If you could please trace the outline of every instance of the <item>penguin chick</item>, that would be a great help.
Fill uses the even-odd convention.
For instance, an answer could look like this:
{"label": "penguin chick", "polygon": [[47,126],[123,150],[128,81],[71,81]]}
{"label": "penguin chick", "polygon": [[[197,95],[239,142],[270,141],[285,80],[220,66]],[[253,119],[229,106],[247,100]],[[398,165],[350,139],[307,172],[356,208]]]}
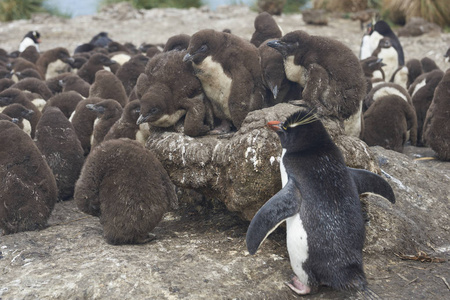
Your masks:
{"label": "penguin chick", "polygon": [[417,142],[418,146],[424,146],[422,136],[423,130],[423,126],[427,112],[431,103],[433,99],[434,93],[437,86],[441,80],[444,74],[439,68],[430,72],[425,73],[418,77],[416,79],[410,87],[408,91],[411,96],[411,99],[416,111],[417,119]]}
{"label": "penguin chick", "polygon": [[439,159],[447,161],[450,160],[450,92],[449,88],[450,84],[450,69],[447,69],[442,79],[439,83],[435,90],[433,99],[427,112],[424,123],[423,132],[424,142],[432,148],[436,153]]}
{"label": "penguin chick", "polygon": [[268,105],[272,106],[279,103],[286,102],[290,100],[295,100],[302,99],[302,89],[300,85],[287,79],[284,68],[282,55],[277,51],[267,45],[268,41],[264,41],[258,48],[259,53],[264,85],[270,93],[266,97]]}
{"label": "penguin chick", "polygon": [[24,51],[19,54],[19,57],[21,57],[35,64],[37,64],[36,63],[40,56],[40,54],[37,48],[33,46],[28,46]]}
{"label": "penguin chick", "polygon": [[146,66],[150,58],[147,56],[142,54],[138,54],[133,56],[129,61],[125,63],[117,70],[116,74],[117,78],[121,81],[125,89],[126,95],[130,95],[133,89],[136,84],[138,78],[141,73],[144,73]]}
{"label": "penguin chick", "polygon": [[58,196],[60,200],[68,200],[73,196],[75,184],[80,174],[84,161],[84,152],[80,142],[71,123],[58,108],[53,106],[47,108],[40,119],[37,126],[35,143],[45,158],[54,175],[58,190]]}
{"label": "penguin chick", "polygon": [[53,96],[52,92],[45,83],[45,82],[39,79],[30,77],[31,78],[26,78],[14,84],[11,88],[15,88],[26,92],[35,93],[40,95],[42,99],[47,100]]}
{"label": "penguin chick", "polygon": [[28,109],[33,111],[30,120],[31,130],[30,137],[34,138],[36,126],[41,116],[41,113],[37,107],[26,97],[26,93],[18,89],[12,88],[8,88],[8,89],[0,93],[0,107],[4,107],[13,103],[18,103],[22,105]]}
{"label": "penguin chick", "polygon": [[[164,214],[171,209],[177,207],[177,198],[174,186],[165,170],[154,154],[149,150],[143,147],[139,142],[127,139],[116,139],[106,141],[94,149],[87,159],[76,185],[74,199],[79,209],[84,212],[99,217],[103,228],[103,235],[107,243],[115,245],[126,244],[140,244],[147,243],[152,239],[149,234],[161,220]],[[140,176],[135,176],[138,169]]]}
{"label": "penguin chick", "polygon": [[11,79],[9,78],[1,78],[0,81],[0,92],[1,92],[12,86],[12,85],[16,83]]}
{"label": "penguin chick", "polygon": [[430,58],[426,57],[424,57],[420,60],[422,67],[423,73],[427,73],[432,71],[435,70],[440,70],[440,69],[435,62],[435,61]]}
{"label": "penguin chick", "polygon": [[74,75],[73,73],[67,72],[54,77],[44,81],[47,86],[52,92],[55,95],[62,92],[63,87],[60,83],[60,79],[61,80],[68,76]]}
{"label": "penguin chick", "polygon": [[308,106],[313,107],[317,110],[318,115],[333,118],[346,123],[343,124],[346,133],[358,136],[361,128],[362,101],[366,92],[366,84],[364,75],[358,59],[349,48],[340,42],[330,38],[310,35],[303,31],[299,30],[287,34],[279,40],[270,41],[266,43],[281,53],[284,59],[285,72],[288,79],[299,84],[304,88],[302,94],[303,100]]}
{"label": "penguin chick", "polygon": [[104,99],[98,98],[88,98],[83,100],[79,101],[76,107],[69,120],[70,120],[81,143],[85,156],[89,154],[91,147],[91,138],[93,134],[95,121],[98,116],[85,106],[91,104],[95,104],[100,102]]}
{"label": "penguin chick", "polygon": [[32,46],[36,48],[39,53],[39,44],[41,43],[40,34],[38,31],[29,31],[23,38],[20,44],[19,45],[19,52],[22,52],[30,46]]}
{"label": "penguin chick", "polygon": [[282,222],[286,220],[287,246],[290,260],[295,276],[288,286],[298,294],[307,294],[316,291],[321,284],[340,290],[356,289],[364,292],[367,291],[367,281],[363,270],[362,251],[365,234],[365,230],[359,195],[366,192],[377,193],[394,203],[396,198],[388,183],[378,175],[364,170],[359,170],[346,167],[343,155],[334,143],[320,120],[309,110],[302,109],[289,116],[285,122],[271,121],[266,125],[278,134],[283,149],[280,164],[280,168],[283,188],[263,205],[253,218],[247,231],[246,242],[249,253],[253,255],[267,236]]}
{"label": "penguin chick", "polygon": [[140,115],[140,104],[139,100],[135,100],[128,103],[124,108],[121,116],[119,120],[115,122],[113,126],[109,129],[108,133],[104,136],[104,141],[112,139],[127,138],[138,141],[144,145],[146,142],[150,134],[148,123],[137,124],[137,121]]}
{"label": "penguin chick", "polygon": [[183,58],[187,51],[169,51],[160,53],[151,59],[148,63],[144,74],[141,74],[136,85],[138,98],[139,98],[141,107],[141,113],[137,123],[138,125],[147,122],[152,126],[167,128],[173,126],[184,116],[184,134],[191,136],[197,136],[206,134],[209,131],[212,120],[208,120],[208,101],[204,95],[200,81],[193,73],[190,64],[183,63]]}
{"label": "penguin chick", "polygon": [[184,34],[179,34],[169,38],[165,44],[163,51],[164,52],[175,50],[176,51],[182,51],[187,49],[189,45],[190,39],[190,35]]}
{"label": "penguin chick", "polygon": [[87,104],[86,107],[97,115],[97,118],[94,122],[93,132],[91,138],[91,149],[95,147],[102,142],[105,136],[113,125],[120,117],[123,111],[122,107],[116,100],[110,99],[106,99],[94,104]]}
{"label": "penguin chick", "polygon": [[365,128],[362,140],[370,146],[379,146],[402,153],[405,144],[408,138],[407,131],[416,132],[417,130],[417,124],[416,115],[413,107],[406,102],[402,97],[395,95],[388,95],[382,97],[373,103],[370,107],[364,114],[364,124]]}
{"label": "penguin chick", "polygon": [[21,129],[30,136],[31,136],[31,131],[32,129],[31,124],[31,120],[34,113],[34,111],[30,109],[28,109],[22,105],[18,103],[13,103],[8,105],[3,109],[3,113],[11,118],[15,119],[14,123],[18,124]]}
{"label": "penguin chick", "polygon": [[70,118],[72,114],[75,110],[77,105],[80,101],[84,99],[80,94],[74,91],[71,91],[67,92],[63,92],[56,95],[49,99],[44,107],[42,111],[43,114],[47,108],[50,107],[58,107],[61,111],[66,117],[68,119]]}
{"label": "penguin chick", "polygon": [[423,73],[421,62],[417,59],[411,59],[407,61],[406,66],[408,69],[408,75],[407,88],[408,90],[410,86],[415,80],[415,79]]}
{"label": "penguin chick", "polygon": [[382,59],[374,56],[370,56],[360,61],[360,63],[366,79],[366,94],[369,93],[372,88],[374,84],[385,81],[385,76],[384,72],[382,68],[385,64],[382,61]]}
{"label": "penguin chick", "polygon": [[23,130],[23,124],[18,120],[20,119],[15,118],[11,118],[11,117],[3,113],[0,113],[0,120],[3,120],[11,122],[16,125],[22,130]]}
{"label": "penguin chick", "polygon": [[112,39],[108,37],[108,33],[106,32],[101,32],[99,33],[93,37],[92,38],[89,42],[89,44],[93,45],[95,47],[100,47],[104,48],[105,47],[111,42],[112,42]]}
{"label": "penguin chick", "polygon": [[31,138],[16,125],[8,121],[0,121],[0,163],[0,227],[5,235],[25,231],[40,230],[45,228],[49,217],[54,207],[57,197],[57,188],[55,180],[51,170],[47,164]]}
{"label": "penguin chick", "polygon": [[18,79],[20,81],[26,78],[35,78],[41,80],[42,80],[41,74],[36,70],[32,68],[28,68],[19,72],[15,72],[14,74]]}
{"label": "penguin chick", "polygon": [[70,55],[67,49],[62,47],[58,47],[43,52],[37,61],[36,64],[40,72],[46,80],[54,77],[62,73],[68,72],[70,69],[69,63],[73,62],[73,58]]}
{"label": "penguin chick", "polygon": [[65,92],[74,91],[78,93],[85,98],[89,97],[89,93],[90,91],[91,85],[76,74],[72,74],[74,75],[69,75],[64,77],[63,79],[59,80],[59,83],[62,87],[62,92]]}
{"label": "penguin chick", "polygon": [[208,29],[197,31],[191,38],[187,52],[182,61],[192,64],[195,74],[200,81],[206,95],[212,104],[215,116],[222,121],[222,125],[214,131],[218,133],[230,131],[227,123],[231,122],[236,129],[240,128],[243,121],[249,112],[263,108],[265,104],[265,90],[262,81],[262,73],[257,48],[252,44],[235,35]]}
{"label": "penguin chick", "polygon": [[265,41],[269,39],[275,39],[283,37],[283,32],[276,22],[272,15],[267,12],[262,12],[254,19],[254,24],[255,30],[251,37],[250,42],[251,43],[258,47]]}
{"label": "penguin chick", "polygon": [[104,99],[115,99],[123,108],[128,102],[128,97],[121,81],[117,77],[116,75],[109,71],[105,70],[98,70],[95,75],[95,79],[93,83],[90,87],[89,93],[89,97],[96,97]]}
{"label": "penguin chick", "polygon": [[101,53],[97,53],[92,55],[86,63],[78,70],[77,75],[81,77],[84,80],[91,84],[95,81],[95,75],[97,71],[102,70],[106,70],[111,71],[110,66],[116,63],[107,56]]}

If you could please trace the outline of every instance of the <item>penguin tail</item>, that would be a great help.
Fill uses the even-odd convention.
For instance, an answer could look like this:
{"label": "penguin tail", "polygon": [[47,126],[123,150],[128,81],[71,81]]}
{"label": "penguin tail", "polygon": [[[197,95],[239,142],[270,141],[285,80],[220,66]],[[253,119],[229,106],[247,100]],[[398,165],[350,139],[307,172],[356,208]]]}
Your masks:
{"label": "penguin tail", "polygon": [[360,298],[366,300],[379,300],[383,299],[379,296],[372,290],[368,287],[366,287],[362,290],[358,290],[357,293]]}

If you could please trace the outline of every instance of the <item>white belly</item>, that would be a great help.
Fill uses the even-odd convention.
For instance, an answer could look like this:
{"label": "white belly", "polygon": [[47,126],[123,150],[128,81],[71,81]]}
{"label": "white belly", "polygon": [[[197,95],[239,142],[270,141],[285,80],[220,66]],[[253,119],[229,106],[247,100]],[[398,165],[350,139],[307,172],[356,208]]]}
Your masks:
{"label": "white belly", "polygon": [[135,139],[142,144],[145,145],[146,142],[150,134],[149,124],[147,123],[143,123],[139,125],[139,129],[136,133]]}
{"label": "white belly", "polygon": [[226,118],[231,119],[231,114],[228,105],[228,101],[230,96],[232,83],[232,79],[226,75],[222,67],[219,63],[213,61],[210,56],[203,60],[203,62],[197,65],[195,63],[194,67],[199,71],[196,75],[201,82],[204,91],[207,96],[213,104],[214,108],[220,110],[219,114],[223,114]]}
{"label": "white belly", "polygon": [[59,59],[55,61],[50,63],[47,68],[46,74],[45,75],[45,79],[47,80],[51,78],[53,78],[61,74],[69,71],[70,70],[70,66],[66,63]]}
{"label": "white belly", "polygon": [[23,129],[23,131],[27,133],[30,137],[31,135],[32,128],[31,125],[29,121],[25,119],[22,119]]}
{"label": "white belly", "polygon": [[360,103],[358,111],[347,119],[344,122],[345,133],[350,136],[358,137],[359,138],[361,131],[361,121],[362,109],[363,101],[360,101]]}
{"label": "white belly", "polygon": [[[287,237],[286,235],[287,243],[287,248],[289,255],[291,266],[294,272],[298,278],[303,284],[308,285],[308,276],[303,269],[303,264],[306,260],[308,256],[307,234],[303,227],[303,225],[298,213],[293,216],[286,219]],[[287,150],[283,148],[280,163],[280,170],[283,188],[287,184],[288,178],[286,170],[283,163],[283,158]]]}
{"label": "white belly", "polygon": [[286,76],[287,79],[291,81],[299,83],[302,87],[306,87],[307,75],[307,70],[303,67],[299,65],[294,64],[294,56],[292,55],[293,56],[288,56],[284,61],[284,65]]}
{"label": "white belly", "polygon": [[308,285],[308,277],[307,273],[303,270],[303,264],[308,257],[308,253],[307,234],[304,228],[298,212],[297,214],[287,219],[286,218],[287,236],[287,248],[289,255],[291,266],[295,274],[298,278],[303,284]]}

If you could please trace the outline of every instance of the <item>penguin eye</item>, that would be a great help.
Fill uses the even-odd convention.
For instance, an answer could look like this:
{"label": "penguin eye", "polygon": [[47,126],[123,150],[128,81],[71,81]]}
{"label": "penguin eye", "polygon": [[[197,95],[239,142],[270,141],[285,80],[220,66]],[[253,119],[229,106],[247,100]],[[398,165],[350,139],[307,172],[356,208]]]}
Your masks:
{"label": "penguin eye", "polygon": [[208,48],[208,46],[206,45],[202,45],[199,50],[201,52],[205,52]]}
{"label": "penguin eye", "polygon": [[158,112],[159,110],[159,109],[155,107],[151,109],[149,113],[152,114],[154,114]]}

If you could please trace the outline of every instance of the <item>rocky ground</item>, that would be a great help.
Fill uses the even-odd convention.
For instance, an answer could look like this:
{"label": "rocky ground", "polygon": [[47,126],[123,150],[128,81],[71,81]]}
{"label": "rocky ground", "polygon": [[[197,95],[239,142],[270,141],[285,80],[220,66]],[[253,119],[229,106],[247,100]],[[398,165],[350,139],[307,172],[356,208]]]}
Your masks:
{"label": "rocky ground", "polygon": [[[180,209],[168,214],[155,230],[156,239],[145,245],[113,246],[106,244],[102,237],[102,229],[98,219],[81,213],[72,201],[58,203],[49,221],[49,228],[39,232],[26,232],[0,237],[0,299],[300,299],[283,284],[292,274],[286,250],[284,228],[277,229],[264,243],[255,256],[249,256],[245,246],[245,235],[248,223],[216,201],[199,201],[181,205]],[[371,148],[395,193],[398,201],[394,206],[377,197],[362,197],[368,219],[366,247],[364,251],[365,269],[371,289],[384,299],[444,299],[450,297],[450,269],[447,262],[450,257],[450,163],[436,160],[416,160],[435,154],[428,148],[409,147],[401,154],[376,147]],[[229,29],[234,33],[249,39],[254,30],[252,23],[257,13],[241,6],[225,7],[213,13],[204,9],[135,11],[122,5],[93,16],[83,16],[68,20],[36,15],[32,20],[0,23],[0,46],[9,52],[15,50],[24,34],[30,30],[39,30],[42,36],[42,51],[61,45],[71,51],[101,31],[106,31],[112,39],[137,45],[144,42],[164,43],[170,36],[181,33],[192,34],[202,28]],[[306,26],[301,15],[284,15],[275,18],[285,32],[302,29],[314,34],[333,37],[346,43],[357,55],[362,34],[358,23],[348,20],[331,18],[327,27]],[[450,45],[450,34],[438,33],[411,38],[401,37],[406,59],[427,56],[434,59],[442,69],[446,69],[442,56]],[[304,297],[308,299],[356,299],[358,295],[322,288],[318,294]],[[417,260],[405,260],[400,258],[413,258]]]}

